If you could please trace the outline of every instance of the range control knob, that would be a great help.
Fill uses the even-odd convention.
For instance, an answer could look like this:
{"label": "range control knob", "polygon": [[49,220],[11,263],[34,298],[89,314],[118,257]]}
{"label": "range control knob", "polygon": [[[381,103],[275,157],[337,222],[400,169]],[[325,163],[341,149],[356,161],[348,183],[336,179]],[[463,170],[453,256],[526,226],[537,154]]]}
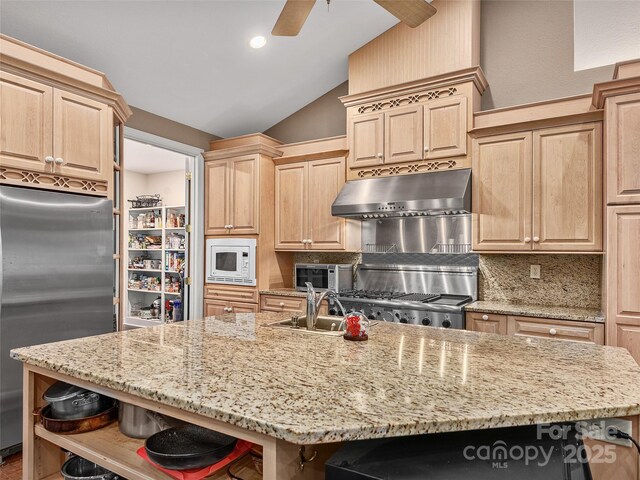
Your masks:
{"label": "range control knob", "polygon": [[376,318],[374,314],[372,313],[368,315],[367,318],[371,320],[374,320]]}
{"label": "range control knob", "polygon": [[422,325],[427,326],[431,325],[432,322],[430,318],[428,317],[426,317],[422,319]]}
{"label": "range control knob", "polygon": [[329,314],[332,315],[337,315],[337,310],[335,308],[331,308],[330,310],[329,308]]}
{"label": "range control knob", "polygon": [[395,313],[395,317],[399,319],[400,318],[400,314],[399,313]]}
{"label": "range control knob", "polygon": [[445,319],[444,321],[443,319],[442,326],[444,328],[450,328],[451,326],[451,321],[449,319]]}
{"label": "range control knob", "polygon": [[406,317],[404,317],[400,319],[400,323],[406,324],[407,322],[408,324],[408,321]]}

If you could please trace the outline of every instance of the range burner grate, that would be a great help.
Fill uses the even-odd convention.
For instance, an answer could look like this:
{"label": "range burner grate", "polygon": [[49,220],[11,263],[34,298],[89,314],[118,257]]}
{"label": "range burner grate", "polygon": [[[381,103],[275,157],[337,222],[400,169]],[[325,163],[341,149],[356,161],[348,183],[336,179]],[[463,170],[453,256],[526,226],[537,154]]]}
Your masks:
{"label": "range burner grate", "polygon": [[425,303],[429,302],[440,297],[440,295],[436,294],[409,293],[395,298],[402,301],[415,301]]}

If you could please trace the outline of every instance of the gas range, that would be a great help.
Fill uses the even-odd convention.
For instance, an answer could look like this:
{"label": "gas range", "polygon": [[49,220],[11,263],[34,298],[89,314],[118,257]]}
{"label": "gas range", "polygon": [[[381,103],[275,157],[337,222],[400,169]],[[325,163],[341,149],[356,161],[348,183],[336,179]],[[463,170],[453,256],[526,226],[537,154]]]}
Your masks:
{"label": "gas range", "polygon": [[[477,267],[453,267],[408,265],[360,265],[357,270],[356,285],[361,289],[338,292],[338,300],[347,312],[356,311],[364,313],[369,319],[425,326],[465,329],[464,306],[475,300],[477,289]],[[339,309],[336,304],[330,304],[330,313],[339,314]],[[398,286],[407,287],[407,291],[398,288]]]}

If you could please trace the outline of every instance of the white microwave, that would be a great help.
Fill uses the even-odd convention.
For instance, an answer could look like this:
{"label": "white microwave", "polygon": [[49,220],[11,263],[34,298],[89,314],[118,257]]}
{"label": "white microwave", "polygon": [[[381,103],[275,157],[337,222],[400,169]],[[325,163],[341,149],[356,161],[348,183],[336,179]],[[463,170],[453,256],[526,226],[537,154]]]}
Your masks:
{"label": "white microwave", "polygon": [[215,283],[230,284],[252,286],[256,286],[256,239],[235,238],[209,239],[206,242],[206,283]]}

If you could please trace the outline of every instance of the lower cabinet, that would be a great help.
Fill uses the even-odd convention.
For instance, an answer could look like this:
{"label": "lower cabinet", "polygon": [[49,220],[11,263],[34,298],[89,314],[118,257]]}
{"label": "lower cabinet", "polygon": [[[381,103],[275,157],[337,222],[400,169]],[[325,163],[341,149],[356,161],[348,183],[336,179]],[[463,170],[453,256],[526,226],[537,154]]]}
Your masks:
{"label": "lower cabinet", "polygon": [[234,302],[215,300],[205,298],[204,303],[204,317],[222,315],[230,313],[258,313],[258,305],[250,303]]}
{"label": "lower cabinet", "polygon": [[466,316],[466,326],[467,330],[489,333],[494,333],[512,336],[519,336],[556,339],[604,345],[604,324],[598,323],[538,318],[521,316],[514,316],[469,312]]}
{"label": "lower cabinet", "polygon": [[[306,297],[296,297],[281,295],[268,295],[260,295],[260,312],[301,312],[306,315]],[[328,315],[328,303],[325,299],[321,305],[319,311],[320,315]]]}

